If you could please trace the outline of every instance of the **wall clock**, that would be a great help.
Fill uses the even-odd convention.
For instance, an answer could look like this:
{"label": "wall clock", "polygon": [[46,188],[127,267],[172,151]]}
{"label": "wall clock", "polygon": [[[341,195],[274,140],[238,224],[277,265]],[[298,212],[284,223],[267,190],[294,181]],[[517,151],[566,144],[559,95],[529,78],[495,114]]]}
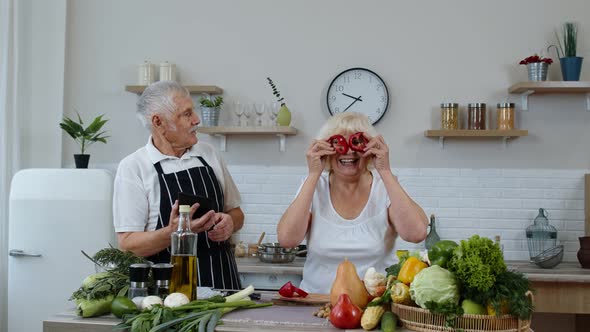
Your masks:
{"label": "wall clock", "polygon": [[389,101],[389,96],[387,86],[380,76],[368,69],[362,68],[352,68],[344,71],[337,75],[332,81],[329,86],[327,94],[327,106],[331,115],[351,111],[361,113],[366,115],[371,123],[374,124],[380,120],[388,109]]}

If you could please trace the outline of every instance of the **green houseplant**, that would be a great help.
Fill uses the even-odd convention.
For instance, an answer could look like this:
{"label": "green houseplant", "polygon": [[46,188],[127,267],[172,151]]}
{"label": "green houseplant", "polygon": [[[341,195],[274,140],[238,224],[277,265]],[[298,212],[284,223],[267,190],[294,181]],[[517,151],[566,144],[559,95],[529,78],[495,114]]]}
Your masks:
{"label": "green houseplant", "polygon": [[213,101],[209,98],[201,98],[199,103],[200,103],[202,115],[202,125],[207,127],[214,126],[218,126],[220,109],[224,102],[222,96],[217,96]]}
{"label": "green houseplant", "polygon": [[277,102],[281,103],[281,107],[278,112],[277,117],[277,121],[278,125],[283,126],[289,126],[291,121],[291,113],[287,106],[285,101],[283,97],[282,98],[280,92],[277,88],[275,84],[271,78],[267,76],[267,80],[273,92],[273,95],[277,98]]}
{"label": "green houseplant", "polygon": [[76,168],[87,168],[90,155],[85,154],[87,148],[95,142],[101,142],[106,144],[106,139],[110,136],[104,136],[107,131],[100,131],[108,120],[103,120],[104,114],[97,117],[86,127],[84,127],[84,123],[78,112],[77,112],[78,121],[75,121],[65,115],[59,126],[72,137],[81,148],[81,154],[74,154]]}
{"label": "green houseplant", "polygon": [[557,54],[560,60],[561,69],[564,81],[579,81],[583,58],[577,56],[577,47],[578,25],[572,22],[567,22],[563,24],[561,39],[556,31],[557,45],[552,45],[548,47],[548,51],[552,47],[556,49]]}

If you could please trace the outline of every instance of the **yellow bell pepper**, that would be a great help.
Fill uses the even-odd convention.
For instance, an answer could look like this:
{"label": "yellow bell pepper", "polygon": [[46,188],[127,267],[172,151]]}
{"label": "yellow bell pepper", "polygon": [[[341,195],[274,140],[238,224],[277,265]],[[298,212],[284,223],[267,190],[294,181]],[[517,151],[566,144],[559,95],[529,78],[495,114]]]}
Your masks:
{"label": "yellow bell pepper", "polygon": [[398,275],[398,280],[409,286],[412,281],[417,273],[429,266],[426,263],[415,257],[409,257],[403,265]]}

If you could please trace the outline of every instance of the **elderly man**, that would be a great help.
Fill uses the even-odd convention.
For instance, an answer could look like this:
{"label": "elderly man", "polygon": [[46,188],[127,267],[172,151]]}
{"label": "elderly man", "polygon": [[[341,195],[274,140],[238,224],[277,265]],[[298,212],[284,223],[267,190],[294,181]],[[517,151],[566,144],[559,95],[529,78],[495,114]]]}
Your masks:
{"label": "elderly man", "polygon": [[[178,227],[179,206],[177,198],[180,193],[209,197],[215,209],[191,221],[191,229],[198,234],[198,281],[200,286],[228,289],[237,289],[241,287],[234,256],[228,240],[232,234],[243,226],[244,216],[240,206],[241,198],[236,186],[223,161],[211,145],[197,140],[197,126],[200,122],[190,95],[186,89],[176,82],[165,81],[155,83],[147,87],[137,103],[137,115],[151,133],[146,145],[125,158],[119,163],[114,186],[114,224],[120,248],[145,257],[154,262],[170,262],[170,247],[171,235]],[[191,216],[199,206],[194,204],[191,209]]]}

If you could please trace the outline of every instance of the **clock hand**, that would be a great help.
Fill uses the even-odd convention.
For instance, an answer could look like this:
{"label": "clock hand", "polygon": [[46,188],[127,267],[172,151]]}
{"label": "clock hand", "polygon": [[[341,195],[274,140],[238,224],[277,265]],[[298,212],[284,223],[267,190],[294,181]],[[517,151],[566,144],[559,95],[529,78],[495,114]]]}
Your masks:
{"label": "clock hand", "polygon": [[362,101],[361,96],[360,96],[357,98],[348,94],[344,93],[341,93],[344,95],[353,99],[357,100]]}
{"label": "clock hand", "polygon": [[355,103],[360,100],[361,101],[362,101],[361,97],[363,96],[360,96],[357,98],[352,97],[355,99],[346,109],[345,108],[343,112],[345,112]]}

